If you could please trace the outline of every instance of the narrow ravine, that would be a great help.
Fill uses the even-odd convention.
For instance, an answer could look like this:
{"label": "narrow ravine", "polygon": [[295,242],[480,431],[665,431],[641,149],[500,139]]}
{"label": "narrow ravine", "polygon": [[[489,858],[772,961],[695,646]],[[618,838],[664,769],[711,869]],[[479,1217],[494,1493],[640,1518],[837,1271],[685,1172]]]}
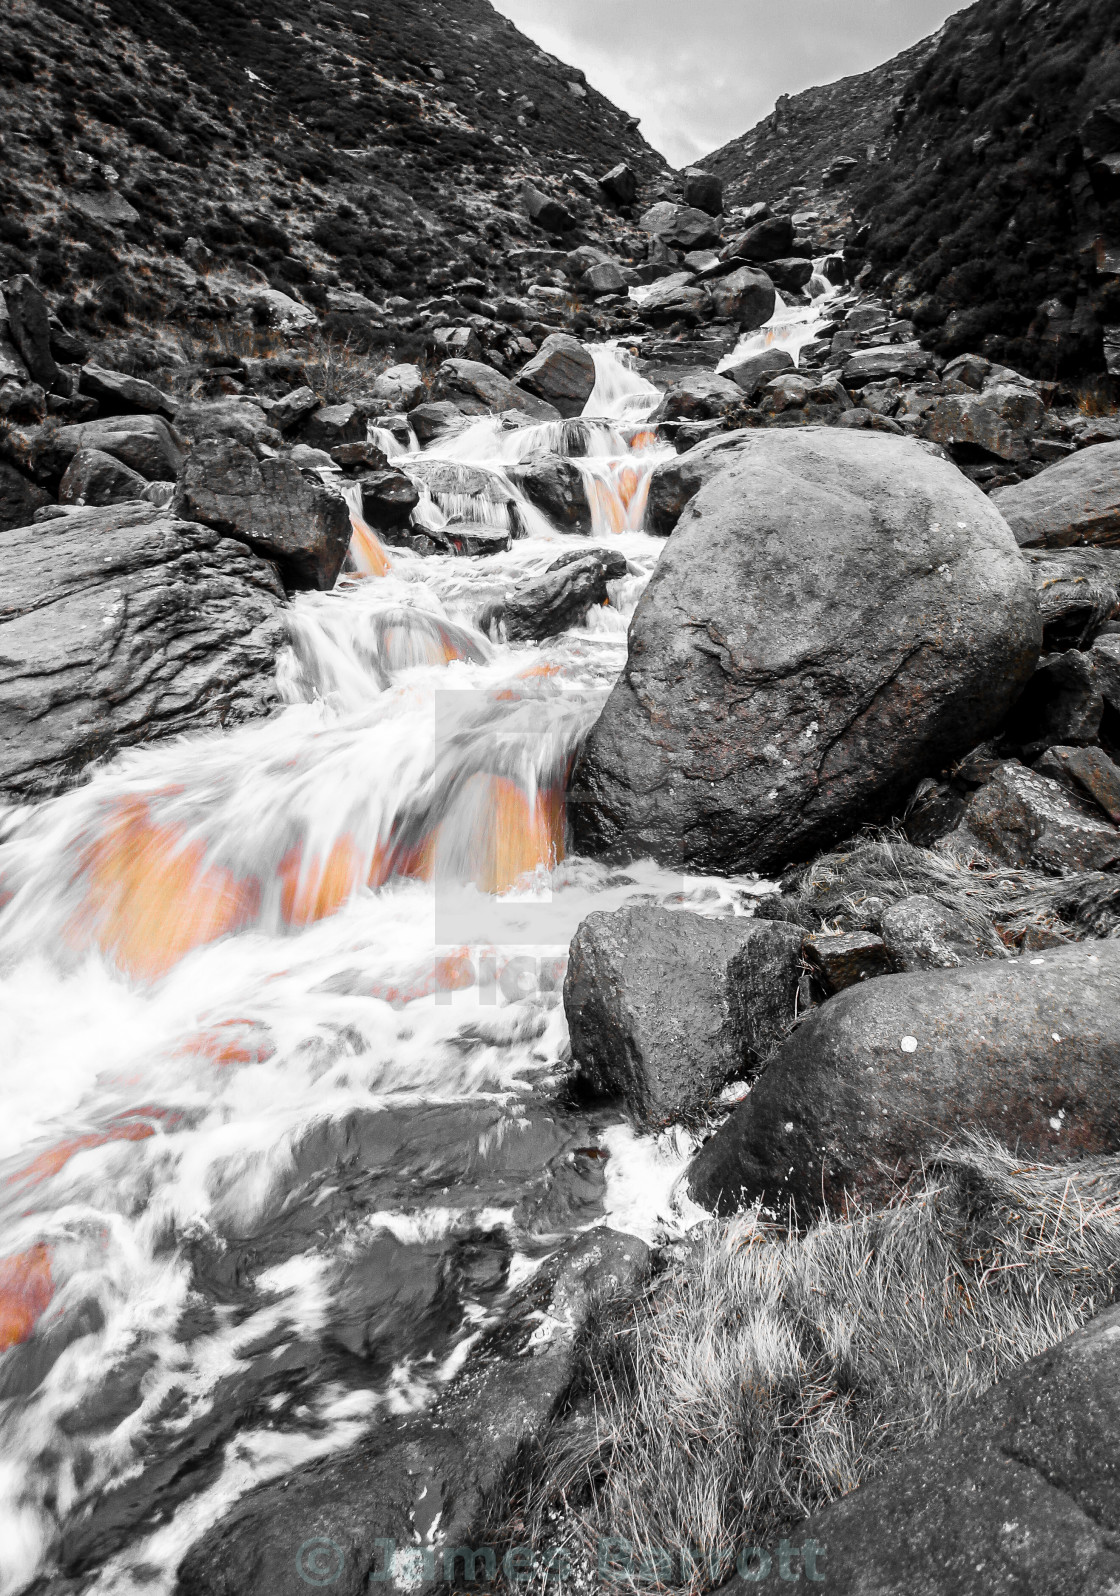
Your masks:
{"label": "narrow ravine", "polygon": [[[613,1116],[557,1106],[567,1047],[561,992],[568,941],[587,912],[642,901],[745,914],[764,883],[677,877],[648,861],[620,871],[565,854],[564,785],[574,753],[626,658],[626,626],[663,545],[640,529],[651,469],[671,451],[645,423],[661,395],[608,346],[596,348],[597,383],[581,419],[512,429],[485,417],[420,456],[387,434],[379,439],[429,484],[415,523],[493,534],[498,551],[469,558],[387,549],[356,519],[351,573],[331,593],[298,596],[277,675],[285,707],[262,723],[119,756],[77,792],[7,815],[0,859],[0,993],[10,1019],[7,1111],[0,1129],[0,1504],[5,1593],[58,1563],[99,1572],[91,1590],[166,1592],[182,1551],[249,1485],[353,1439],[382,1415],[418,1406],[459,1367],[512,1290],[565,1235],[604,1218],[652,1238],[675,1225],[673,1183],[689,1149],[684,1141],[639,1139]],[[606,544],[626,563],[586,622],[542,643],[508,643],[492,615],[506,594],[565,554]],[[593,534],[561,533],[527,502],[507,469],[542,452],[570,457],[587,483]],[[780,311],[753,339],[795,345],[817,313]]]}

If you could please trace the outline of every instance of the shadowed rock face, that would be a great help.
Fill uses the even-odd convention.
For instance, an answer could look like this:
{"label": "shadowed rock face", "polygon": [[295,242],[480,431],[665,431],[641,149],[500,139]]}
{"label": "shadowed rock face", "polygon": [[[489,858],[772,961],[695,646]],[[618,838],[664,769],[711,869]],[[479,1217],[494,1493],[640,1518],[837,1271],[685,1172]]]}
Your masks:
{"label": "shadowed rock face", "polygon": [[805,1216],[826,1208],[841,1212],[848,1199],[880,1200],[960,1130],[983,1130],[1044,1160],[1114,1150],[1120,1145],[1120,1098],[1116,1069],[1120,1032],[1120,943],[1107,939],[1009,961],[987,960],[953,968],[879,977],[836,995],[806,1020],[776,1054],[749,1098],[699,1152],[689,1174],[690,1191],[703,1204],[726,1212],[759,1198],[782,1211],[790,1203]]}
{"label": "shadowed rock face", "polygon": [[7,579],[0,607],[0,791],[15,801],[50,795],[70,784],[88,763],[132,744],[207,726],[228,725],[260,713],[274,701],[275,656],[283,637],[283,590],[273,566],[211,528],[163,517],[151,505],[134,503],[110,509],[78,511],[57,520],[0,533],[0,555]]}
{"label": "shadowed rock face", "polygon": [[632,620],[628,662],[584,748],[573,778],[570,812],[578,843],[608,858],[652,854],[668,863],[720,870],[775,870],[898,806],[919,778],[975,745],[998,726],[1037,661],[1041,629],[1031,578],[1001,517],[955,470],[906,440],[810,427],[794,432],[748,433],[686,508]]}

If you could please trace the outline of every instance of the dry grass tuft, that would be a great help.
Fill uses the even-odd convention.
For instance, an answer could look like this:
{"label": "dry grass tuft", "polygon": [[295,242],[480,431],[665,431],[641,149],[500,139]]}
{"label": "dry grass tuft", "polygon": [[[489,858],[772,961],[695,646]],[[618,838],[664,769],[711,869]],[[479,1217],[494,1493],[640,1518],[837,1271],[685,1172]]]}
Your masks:
{"label": "dry grass tuft", "polygon": [[[585,1392],[553,1426],[518,1482],[500,1533],[512,1542],[565,1548],[577,1586],[589,1579],[600,1537],[624,1537],[647,1564],[627,1581],[636,1588],[701,1590],[726,1578],[739,1547],[772,1543],[785,1527],[879,1471],[894,1453],[944,1425],[962,1402],[1065,1337],[1113,1299],[1120,1283],[1120,1156],[1057,1167],[1021,1163],[994,1143],[973,1138],[948,1152],[889,1207],[842,1220],[824,1219],[800,1235],[762,1225],[755,1212],[703,1229],[627,1315],[600,1325],[590,1347]],[[661,1549],[700,1547],[702,1563],[666,1561]],[[539,1589],[556,1581],[555,1567],[532,1577]]]}

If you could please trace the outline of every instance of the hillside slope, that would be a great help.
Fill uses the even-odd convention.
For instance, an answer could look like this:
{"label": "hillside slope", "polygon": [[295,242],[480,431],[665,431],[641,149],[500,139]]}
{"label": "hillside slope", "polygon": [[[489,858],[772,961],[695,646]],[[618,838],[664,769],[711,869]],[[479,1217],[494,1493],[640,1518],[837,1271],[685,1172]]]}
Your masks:
{"label": "hillside slope", "polygon": [[493,249],[535,240],[515,197],[525,175],[545,180],[581,224],[595,228],[597,196],[591,178],[625,158],[642,178],[665,172],[665,165],[624,115],[572,69],[543,53],[484,0],[380,1],[368,11],[312,0],[115,0],[79,6],[67,0],[13,0],[0,15],[0,276],[29,271],[50,293],[63,320],[89,327],[192,313],[184,253],[230,270],[322,307],[331,288],[419,299],[486,264]]}

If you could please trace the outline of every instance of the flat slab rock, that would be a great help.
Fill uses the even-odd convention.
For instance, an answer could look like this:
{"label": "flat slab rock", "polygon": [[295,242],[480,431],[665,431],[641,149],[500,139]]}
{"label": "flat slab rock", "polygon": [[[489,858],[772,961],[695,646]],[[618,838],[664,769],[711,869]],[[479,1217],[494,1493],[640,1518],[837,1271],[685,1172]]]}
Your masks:
{"label": "flat slab rock", "polygon": [[14,802],[44,797],[71,785],[88,764],[133,744],[198,728],[228,725],[256,716],[275,703],[274,666],[283,635],[283,588],[272,565],[208,527],[163,516],[149,504],[75,511],[61,518],[0,533],[0,556],[6,576],[0,606],[0,792]]}
{"label": "flat slab rock", "polygon": [[1018,543],[1024,547],[1061,547],[1076,544],[1120,547],[1120,442],[1098,444],[1082,450],[1025,481],[994,490],[990,498],[1011,527]]}
{"label": "flat slab rock", "polygon": [[757,1199],[782,1212],[790,1204],[808,1216],[824,1208],[841,1212],[851,1196],[866,1201],[885,1198],[948,1139],[964,1130],[984,1131],[1047,1161],[1120,1149],[1120,1080],[1116,1070],[1120,1017],[1120,941],[1099,940],[1010,960],[979,960],[955,968],[884,976],[851,987],[810,1014],[778,1051],[746,1100],[699,1152],[689,1170],[689,1188],[696,1201],[725,1213]]}

